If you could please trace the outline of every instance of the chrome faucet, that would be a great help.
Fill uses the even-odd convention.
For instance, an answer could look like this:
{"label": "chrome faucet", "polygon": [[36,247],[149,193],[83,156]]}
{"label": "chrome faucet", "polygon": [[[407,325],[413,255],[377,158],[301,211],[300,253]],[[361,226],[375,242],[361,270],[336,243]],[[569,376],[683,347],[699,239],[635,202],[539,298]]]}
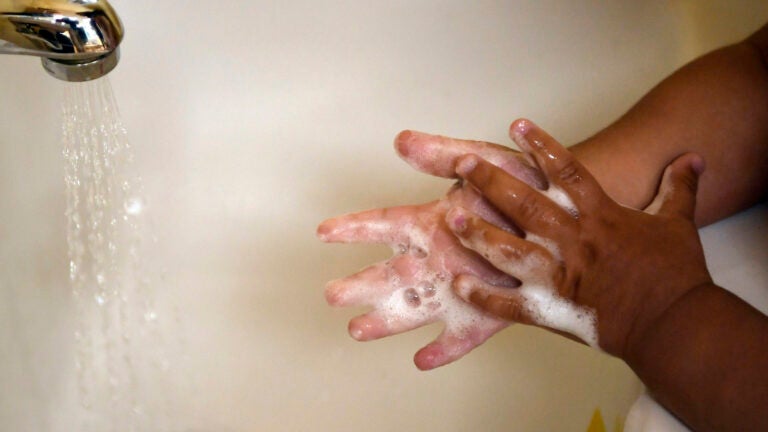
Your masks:
{"label": "chrome faucet", "polygon": [[0,0],[0,54],[15,54],[36,56],[41,57],[44,69],[53,76],[62,80],[74,82],[93,80],[107,74],[117,65],[119,58],[119,45],[123,36],[123,28],[116,13],[106,0]]}

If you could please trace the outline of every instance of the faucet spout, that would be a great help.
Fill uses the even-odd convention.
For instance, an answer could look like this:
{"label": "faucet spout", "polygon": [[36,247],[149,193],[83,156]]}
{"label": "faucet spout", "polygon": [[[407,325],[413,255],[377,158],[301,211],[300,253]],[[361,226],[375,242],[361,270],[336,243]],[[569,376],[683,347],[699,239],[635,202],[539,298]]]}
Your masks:
{"label": "faucet spout", "polygon": [[67,81],[85,81],[98,78],[108,73],[117,65],[119,58],[119,46],[123,36],[123,28],[118,16],[106,0],[0,0],[0,54],[15,54],[36,56],[41,57],[45,70],[54,77]]}

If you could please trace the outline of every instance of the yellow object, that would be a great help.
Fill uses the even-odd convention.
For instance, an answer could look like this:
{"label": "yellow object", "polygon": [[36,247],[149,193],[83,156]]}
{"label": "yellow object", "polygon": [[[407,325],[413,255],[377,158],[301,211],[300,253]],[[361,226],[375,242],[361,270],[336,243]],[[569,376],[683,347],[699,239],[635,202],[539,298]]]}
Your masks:
{"label": "yellow object", "polygon": [[[591,420],[586,432],[606,432],[607,430],[601,413],[598,407],[594,412]],[[621,419],[617,418],[613,431],[616,432],[623,432],[623,425]]]}
{"label": "yellow object", "polygon": [[588,427],[587,432],[606,432],[605,424],[602,417],[601,413],[599,409],[595,409],[592,418]]}

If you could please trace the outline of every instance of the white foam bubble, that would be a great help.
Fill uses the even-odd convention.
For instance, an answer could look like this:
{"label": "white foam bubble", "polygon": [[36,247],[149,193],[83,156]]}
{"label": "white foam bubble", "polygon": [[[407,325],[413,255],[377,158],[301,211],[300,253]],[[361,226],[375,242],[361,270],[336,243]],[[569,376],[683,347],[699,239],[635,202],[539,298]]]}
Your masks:
{"label": "white foam bubble", "polygon": [[560,249],[554,241],[538,235],[527,232],[526,231],[525,240],[539,245],[546,249],[556,259],[561,259]]}
{"label": "white foam bubble", "polygon": [[[598,339],[596,327],[597,319],[593,311],[558,295],[556,290],[549,281],[526,278],[522,274],[523,278],[523,285],[520,289],[520,294],[526,299],[526,307],[537,324],[569,333],[578,337],[593,347],[598,348]],[[575,217],[579,216],[579,212],[569,195],[562,189],[557,186],[550,184],[548,190],[539,191]],[[562,256],[558,244],[547,238],[527,232],[524,239],[544,247],[557,260],[561,260]]]}
{"label": "white foam bubble", "polygon": [[412,225],[407,231],[408,237],[410,241],[410,245],[411,249],[422,251],[425,255],[429,253],[429,246],[430,234]]}
{"label": "white foam bubble", "polygon": [[[358,232],[369,233],[387,233],[391,230],[391,226],[388,222],[378,221],[368,221],[359,223],[356,229]],[[337,227],[334,231],[341,229],[345,229],[345,227]],[[321,236],[321,238],[328,236]]]}
{"label": "white foam bubble", "polygon": [[537,324],[569,333],[580,338],[592,347],[599,348],[596,324],[596,318],[594,312],[556,294],[553,288],[540,285],[525,284],[520,289],[520,294],[526,299],[526,306]]}
{"label": "white foam bubble", "polygon": [[551,200],[567,211],[575,217],[578,217],[579,213],[577,208],[568,194],[564,190],[557,186],[550,184],[548,189],[541,192]]}
{"label": "white foam bubble", "polygon": [[[386,313],[388,322],[399,322],[401,328],[403,323],[408,324],[426,323],[438,321],[444,322],[447,330],[454,334],[461,335],[479,327],[498,326],[498,321],[483,313],[454,294],[451,287],[453,278],[441,259],[432,259],[429,263],[419,264],[412,280],[419,281],[413,286],[404,284],[401,278],[390,274],[389,284],[393,287],[392,292],[377,303],[375,308]],[[414,245],[419,244],[425,249],[429,238],[428,234],[413,227],[408,227],[407,231]],[[417,302],[415,296],[419,297]]]}

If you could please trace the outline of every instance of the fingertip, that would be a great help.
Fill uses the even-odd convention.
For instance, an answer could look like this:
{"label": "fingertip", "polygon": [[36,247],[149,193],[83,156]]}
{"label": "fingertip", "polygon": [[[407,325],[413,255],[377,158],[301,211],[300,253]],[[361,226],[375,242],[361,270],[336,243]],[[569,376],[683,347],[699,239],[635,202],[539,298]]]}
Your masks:
{"label": "fingertip", "polygon": [[331,220],[326,220],[319,225],[316,230],[316,237],[320,239],[320,240],[324,242],[328,242],[330,238],[332,231],[332,227]]}
{"label": "fingertip", "polygon": [[514,138],[514,135],[519,135],[523,136],[527,135],[530,130],[535,126],[534,123],[529,120],[524,118],[519,118],[521,119],[517,119],[511,123],[509,132],[510,136]]}
{"label": "fingertip", "polygon": [[394,142],[394,146],[396,151],[401,157],[405,158],[409,157],[412,151],[410,143],[413,139],[415,135],[414,131],[410,130],[403,130],[396,135]]}
{"label": "fingertip", "polygon": [[455,171],[459,176],[465,177],[469,175],[476,167],[479,159],[476,155],[469,154],[459,158],[456,164]]}
{"label": "fingertip", "polygon": [[[699,178],[705,169],[705,164],[703,158],[699,155],[695,153],[686,153],[673,161],[667,168],[670,174],[669,181],[673,184],[678,185],[682,182],[695,196],[698,187]],[[665,181],[662,178],[662,183]]]}
{"label": "fingertip", "polygon": [[471,302],[470,298],[474,289],[475,284],[471,277],[467,275],[459,275],[453,280],[452,286],[454,293],[467,302]]}
{"label": "fingertip", "polygon": [[524,119],[518,119],[513,122],[510,127],[509,134],[511,138],[523,152],[531,152],[531,146],[528,139],[526,137],[531,130],[533,129],[534,125],[530,120]]}
{"label": "fingertip", "polygon": [[685,153],[674,160],[669,164],[669,168],[675,170],[684,170],[688,169],[697,176],[699,176],[705,171],[706,165],[703,157],[696,153]]}
{"label": "fingertip", "polygon": [[676,158],[666,167],[656,196],[652,202],[646,207],[645,211],[652,214],[664,214],[681,216],[688,219],[694,219],[696,200],[700,175],[705,171],[704,159],[696,153],[686,153]]}
{"label": "fingertip", "polygon": [[362,329],[355,327],[354,327],[350,324],[348,328],[349,335],[354,339],[358,341],[365,341],[364,337],[364,333]]}
{"label": "fingertip", "polygon": [[445,219],[448,226],[453,232],[457,234],[461,234],[465,232],[467,228],[467,220],[469,216],[466,211],[466,210],[460,207],[451,207],[446,214]]}
{"label": "fingertip", "polygon": [[414,356],[413,360],[416,367],[422,371],[428,371],[434,369],[442,364],[441,360],[443,356],[442,350],[439,346],[435,346],[431,344],[420,349]]}
{"label": "fingertip", "polygon": [[340,305],[343,301],[342,292],[339,288],[337,281],[338,280],[334,280],[329,282],[325,285],[324,294],[325,299],[327,303],[332,306],[336,306]]}
{"label": "fingertip", "polygon": [[348,325],[348,331],[350,336],[357,341],[368,341],[378,339],[388,335],[388,332],[385,325],[378,321],[367,316],[364,315],[353,318]]}
{"label": "fingertip", "polygon": [[702,156],[696,153],[692,153],[690,164],[691,168],[698,176],[702,175],[706,168],[706,163]]}

